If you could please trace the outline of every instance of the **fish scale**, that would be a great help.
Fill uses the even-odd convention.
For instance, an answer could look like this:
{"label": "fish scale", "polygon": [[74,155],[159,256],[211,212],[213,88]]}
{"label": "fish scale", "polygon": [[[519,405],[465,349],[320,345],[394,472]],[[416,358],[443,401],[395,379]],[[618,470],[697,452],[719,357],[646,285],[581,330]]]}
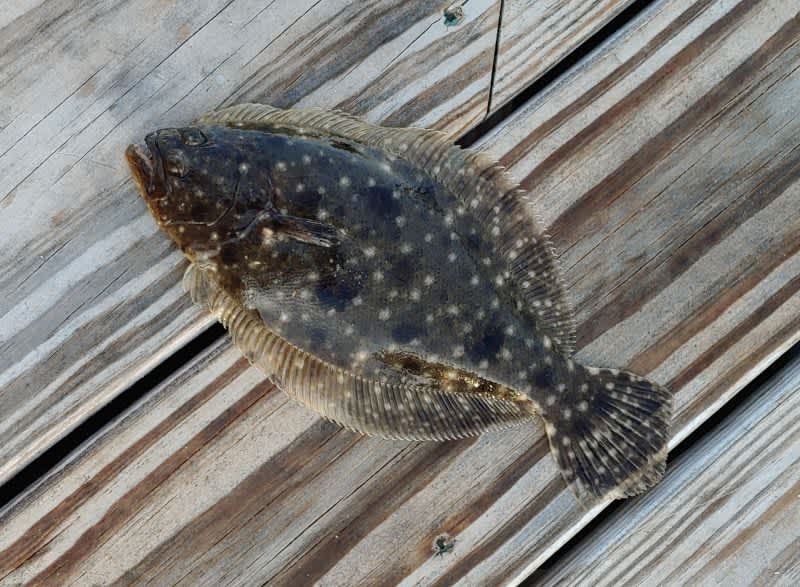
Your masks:
{"label": "fish scale", "polygon": [[285,110],[247,103],[207,114],[193,127],[159,130],[145,137],[145,147],[132,145],[127,152],[133,175],[152,214],[191,262],[183,281],[193,300],[219,318],[247,358],[292,397],[330,419],[361,433],[417,440],[446,440],[528,423],[535,417],[543,417],[552,452],[568,484],[582,501],[639,494],[663,474],[672,402],[669,390],[629,372],[581,365],[574,360],[575,321],[548,236],[539,227],[521,188],[484,154],[455,147],[441,133],[419,129],[388,129],[346,114],[316,110]]}

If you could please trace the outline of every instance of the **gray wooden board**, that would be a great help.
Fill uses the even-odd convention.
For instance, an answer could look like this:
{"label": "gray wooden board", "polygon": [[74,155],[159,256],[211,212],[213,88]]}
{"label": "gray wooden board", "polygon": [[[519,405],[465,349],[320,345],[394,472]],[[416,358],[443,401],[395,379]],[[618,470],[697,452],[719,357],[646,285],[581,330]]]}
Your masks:
{"label": "gray wooden board", "polygon": [[[800,108],[796,99],[800,85],[800,4],[795,0],[662,0],[584,61],[577,69],[510,119],[482,144],[523,180],[555,238],[578,311],[581,360],[600,365],[627,366],[670,386],[676,392],[675,441],[685,436],[799,338],[800,312]],[[412,444],[361,438],[326,424],[274,391],[224,343],[201,357],[92,440],[64,466],[0,514],[1,575],[7,583],[40,576],[81,583],[122,577],[128,582],[280,582],[446,584],[514,584],[535,569],[603,507],[581,510],[562,482],[538,425],[458,443]],[[456,540],[451,553],[433,556],[435,537],[447,533]]]}
{"label": "gray wooden board", "polygon": [[492,90],[491,110],[496,110],[572,52],[613,18],[633,2],[633,0],[504,0],[494,83]]}
{"label": "gray wooden board", "polygon": [[792,586],[800,584],[800,358],[796,358],[771,380],[763,385],[748,402],[721,424],[718,430],[693,447],[676,462],[660,485],[644,498],[623,507],[591,534],[555,572],[541,580],[544,585],[748,585],[779,585]]}
{"label": "gray wooden board", "polygon": [[339,107],[388,124],[433,126],[458,135],[486,114],[499,8],[497,0],[475,0],[464,7],[464,18],[457,26],[444,26],[442,2],[381,0],[364,5],[343,0],[255,0],[91,2],[49,0],[22,3],[0,17],[0,163],[0,418],[0,484],[207,325],[210,320],[192,308],[180,289],[181,257],[157,230],[133,186],[122,154],[127,144],[155,128],[186,123],[216,106],[244,101],[263,101],[279,105]]}

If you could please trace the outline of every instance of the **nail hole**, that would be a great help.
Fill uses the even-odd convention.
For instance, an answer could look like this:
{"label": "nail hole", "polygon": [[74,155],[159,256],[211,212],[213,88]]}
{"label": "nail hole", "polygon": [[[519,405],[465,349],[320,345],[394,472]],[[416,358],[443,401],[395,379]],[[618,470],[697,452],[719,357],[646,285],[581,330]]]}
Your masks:
{"label": "nail hole", "polygon": [[435,539],[432,546],[435,556],[442,556],[452,551],[455,545],[456,540],[448,534],[442,534]]}
{"label": "nail hole", "polygon": [[452,5],[443,11],[444,18],[444,22],[445,26],[451,27],[460,24],[464,17],[464,11],[462,5]]}

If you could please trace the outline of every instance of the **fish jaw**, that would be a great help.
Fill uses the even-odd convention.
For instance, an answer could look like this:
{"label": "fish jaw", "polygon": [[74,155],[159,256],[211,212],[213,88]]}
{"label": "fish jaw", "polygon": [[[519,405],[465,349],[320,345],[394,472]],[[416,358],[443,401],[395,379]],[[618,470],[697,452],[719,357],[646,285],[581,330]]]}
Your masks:
{"label": "fish jaw", "polygon": [[161,224],[162,220],[155,206],[156,202],[164,197],[165,176],[154,134],[152,133],[145,138],[145,145],[134,143],[128,146],[125,153],[132,175],[142,197],[145,201],[157,221]]}

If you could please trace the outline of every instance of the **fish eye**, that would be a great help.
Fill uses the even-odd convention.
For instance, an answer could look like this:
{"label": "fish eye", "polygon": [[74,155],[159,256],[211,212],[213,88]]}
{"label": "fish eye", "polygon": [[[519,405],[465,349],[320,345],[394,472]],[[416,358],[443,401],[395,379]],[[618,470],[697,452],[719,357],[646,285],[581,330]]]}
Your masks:
{"label": "fish eye", "polygon": [[207,142],[207,138],[198,128],[184,128],[179,131],[183,143],[188,146],[199,146],[204,144]]}
{"label": "fish eye", "polygon": [[174,176],[181,178],[185,176],[188,172],[188,166],[184,156],[180,151],[172,150],[165,155],[164,166],[165,171]]}

